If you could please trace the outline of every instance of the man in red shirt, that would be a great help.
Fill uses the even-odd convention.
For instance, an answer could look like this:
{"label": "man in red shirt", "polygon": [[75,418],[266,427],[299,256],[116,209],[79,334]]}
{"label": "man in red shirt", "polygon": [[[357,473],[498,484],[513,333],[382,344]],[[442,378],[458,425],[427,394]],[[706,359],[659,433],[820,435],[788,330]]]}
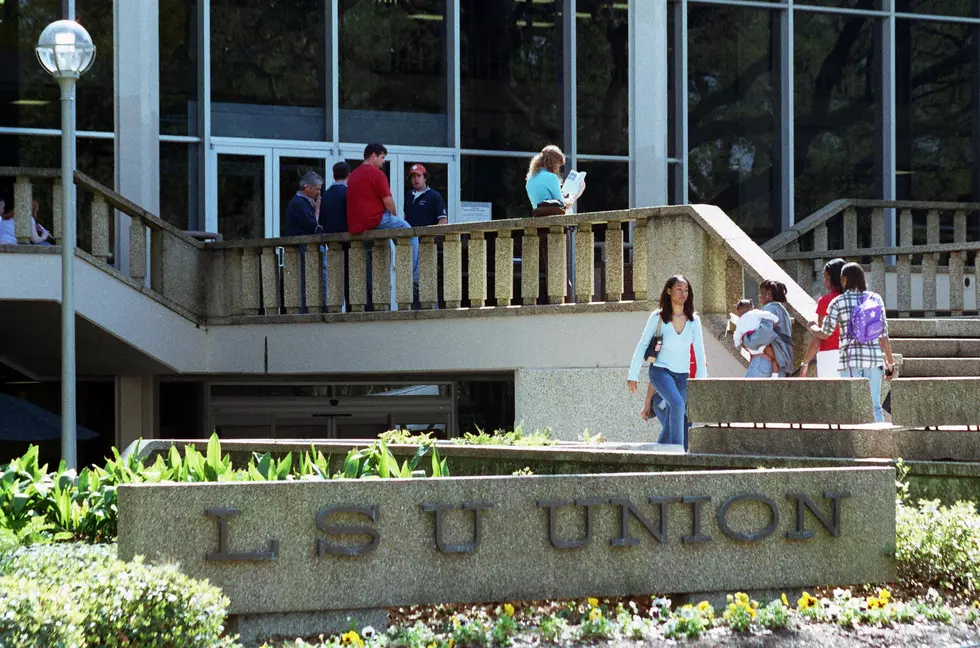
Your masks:
{"label": "man in red shirt", "polygon": [[[408,222],[396,216],[396,206],[391,193],[387,177],[382,170],[387,153],[386,147],[378,143],[369,143],[364,150],[364,163],[357,167],[349,176],[347,186],[347,216],[348,230],[352,235],[371,230],[412,228]],[[412,238],[413,270],[413,283],[418,285],[418,238]]]}

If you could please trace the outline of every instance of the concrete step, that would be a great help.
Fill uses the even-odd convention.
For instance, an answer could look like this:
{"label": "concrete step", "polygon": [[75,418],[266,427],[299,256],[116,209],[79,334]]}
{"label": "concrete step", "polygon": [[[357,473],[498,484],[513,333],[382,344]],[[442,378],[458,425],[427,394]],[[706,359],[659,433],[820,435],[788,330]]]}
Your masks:
{"label": "concrete step", "polygon": [[975,338],[980,339],[980,318],[947,318],[925,319],[916,318],[900,319],[888,318],[889,337],[893,339],[898,338]]}
{"label": "concrete step", "polygon": [[980,376],[980,358],[918,357],[905,357],[900,372],[900,377],[939,377],[962,376]]}
{"label": "concrete step", "polygon": [[905,358],[928,357],[947,357],[976,358],[980,357],[980,339],[958,338],[891,338],[893,350],[897,353],[901,353]]}

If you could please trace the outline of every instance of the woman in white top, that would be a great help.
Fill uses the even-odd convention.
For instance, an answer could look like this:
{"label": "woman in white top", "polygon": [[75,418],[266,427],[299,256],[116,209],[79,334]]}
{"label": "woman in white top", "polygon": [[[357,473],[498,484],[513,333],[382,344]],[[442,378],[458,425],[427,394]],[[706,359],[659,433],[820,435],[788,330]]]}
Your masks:
{"label": "woman in white top", "polygon": [[685,422],[687,388],[690,366],[690,350],[693,343],[697,367],[696,378],[707,378],[701,321],[694,311],[694,296],[690,283],[683,275],[675,275],[666,282],[660,297],[660,308],[651,314],[633,355],[627,382],[628,391],[635,394],[640,369],[647,349],[659,326],[663,345],[655,361],[649,368],[650,381],[665,401],[665,422],[658,443],[681,445],[687,450],[688,444]]}
{"label": "woman in white top", "polygon": [[[12,209],[8,212],[5,211],[6,207],[4,200],[0,199],[0,245],[18,245],[16,234],[15,213]],[[32,213],[30,233],[31,243],[37,245],[47,242],[50,234],[47,230],[37,225],[35,218],[38,208],[38,204],[35,200],[32,205]]]}

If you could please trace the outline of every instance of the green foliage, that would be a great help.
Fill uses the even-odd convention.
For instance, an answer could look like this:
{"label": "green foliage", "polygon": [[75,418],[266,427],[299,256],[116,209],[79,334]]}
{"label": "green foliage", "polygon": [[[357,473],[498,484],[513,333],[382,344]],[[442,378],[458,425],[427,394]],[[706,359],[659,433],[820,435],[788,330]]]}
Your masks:
{"label": "green foliage", "polygon": [[976,592],[980,584],[980,517],[974,503],[958,502],[952,506],[945,506],[936,501],[920,501],[916,507],[899,502],[897,508],[896,533],[896,554],[899,576],[904,583],[911,585],[934,585],[967,593]]}
{"label": "green foliage", "polygon": [[537,430],[531,434],[525,435],[521,426],[519,425],[512,431],[497,430],[490,434],[477,427],[477,434],[466,432],[462,438],[456,438],[451,441],[459,445],[495,445],[518,446],[545,446],[558,445],[557,441],[553,440],[549,429]]}
{"label": "green foliage", "polygon": [[790,618],[790,609],[779,600],[774,600],[767,605],[758,609],[758,623],[764,628],[771,630],[785,628],[788,626]]}
{"label": "green foliage", "polygon": [[713,609],[709,615],[710,605],[704,608],[700,604],[696,607],[689,604],[679,608],[671,616],[663,627],[664,635],[669,639],[692,638],[698,638],[713,624]]}
{"label": "green foliage", "polygon": [[391,648],[427,648],[437,642],[437,637],[436,633],[421,621],[417,621],[413,626],[397,626],[389,628],[387,632],[388,646]]}
{"label": "green foliage", "polygon": [[589,640],[610,639],[614,637],[616,629],[615,623],[606,616],[603,607],[599,605],[597,599],[591,598],[588,601],[587,608],[579,627],[579,638],[583,640]]}
{"label": "green foliage", "polygon": [[502,612],[500,607],[496,611],[497,617],[493,623],[491,631],[491,639],[494,646],[503,647],[512,645],[515,637],[518,631],[518,626],[513,616],[513,606],[509,607],[510,614]]}
{"label": "green foliage", "polygon": [[432,443],[435,441],[432,437],[432,432],[428,432],[416,435],[413,435],[410,430],[398,429],[393,429],[378,435],[379,439],[389,445],[395,444],[419,445]]}
{"label": "green foliage", "polygon": [[491,644],[491,631],[488,620],[482,615],[477,615],[472,618],[457,615],[453,617],[452,640],[457,648],[485,648]]}
{"label": "green foliage", "polygon": [[149,566],[138,560],[126,564],[116,559],[114,547],[106,545],[60,544],[17,549],[0,559],[0,646],[139,646],[143,648],[209,648],[234,645],[230,639],[221,637],[229,602],[218,588],[182,575],[175,566]]}
{"label": "green foliage", "polygon": [[[92,542],[114,541],[117,531],[117,487],[123,484],[174,482],[218,482],[308,480],[330,479],[329,459],[313,447],[301,454],[289,453],[277,460],[269,454],[253,454],[245,468],[237,469],[232,465],[230,456],[222,453],[220,440],[213,434],[203,454],[193,446],[186,446],[182,453],[175,446],[148,465],[134,453],[123,458],[115,448],[103,467],[93,466],[76,473],[61,466],[53,473],[47,473],[47,466],[38,466],[38,448],[32,445],[25,455],[0,468],[0,547],[76,539]],[[382,440],[366,448],[350,452],[345,462],[344,470],[332,478],[423,477],[427,475],[422,460],[429,454],[428,471],[434,477],[450,476],[448,461],[440,458],[432,441],[420,446],[415,456],[400,465]]]}
{"label": "green foliage", "polygon": [[548,615],[541,619],[538,629],[539,634],[544,641],[560,644],[568,629],[568,621],[560,616]]}
{"label": "green foliage", "polygon": [[[740,632],[744,632],[748,631],[756,619],[759,605],[757,601],[749,599],[748,595],[739,591],[733,596],[729,594],[726,598],[727,605],[723,614],[723,619],[733,631]],[[707,605],[708,616],[713,615],[713,610],[705,601],[704,605]],[[699,605],[699,612],[702,606]]]}

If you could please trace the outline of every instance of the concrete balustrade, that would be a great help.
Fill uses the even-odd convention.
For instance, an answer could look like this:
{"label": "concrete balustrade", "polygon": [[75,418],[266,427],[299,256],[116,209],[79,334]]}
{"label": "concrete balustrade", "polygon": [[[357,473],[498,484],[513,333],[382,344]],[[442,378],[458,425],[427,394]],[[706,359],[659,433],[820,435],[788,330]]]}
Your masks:
{"label": "concrete balustrade", "polygon": [[[975,260],[980,247],[980,203],[961,203],[863,200],[842,200],[832,203],[761,246],[803,286],[815,293],[823,292],[822,265],[834,257],[865,263],[870,288],[883,295],[887,307],[901,317],[909,317],[913,312],[930,318],[940,314],[958,316],[980,312],[980,265]],[[829,248],[829,231],[839,227],[842,234],[840,247]],[[889,212],[895,212],[897,240],[889,245],[887,235],[891,227]],[[865,217],[870,223],[870,236],[859,237],[858,221]]]}

